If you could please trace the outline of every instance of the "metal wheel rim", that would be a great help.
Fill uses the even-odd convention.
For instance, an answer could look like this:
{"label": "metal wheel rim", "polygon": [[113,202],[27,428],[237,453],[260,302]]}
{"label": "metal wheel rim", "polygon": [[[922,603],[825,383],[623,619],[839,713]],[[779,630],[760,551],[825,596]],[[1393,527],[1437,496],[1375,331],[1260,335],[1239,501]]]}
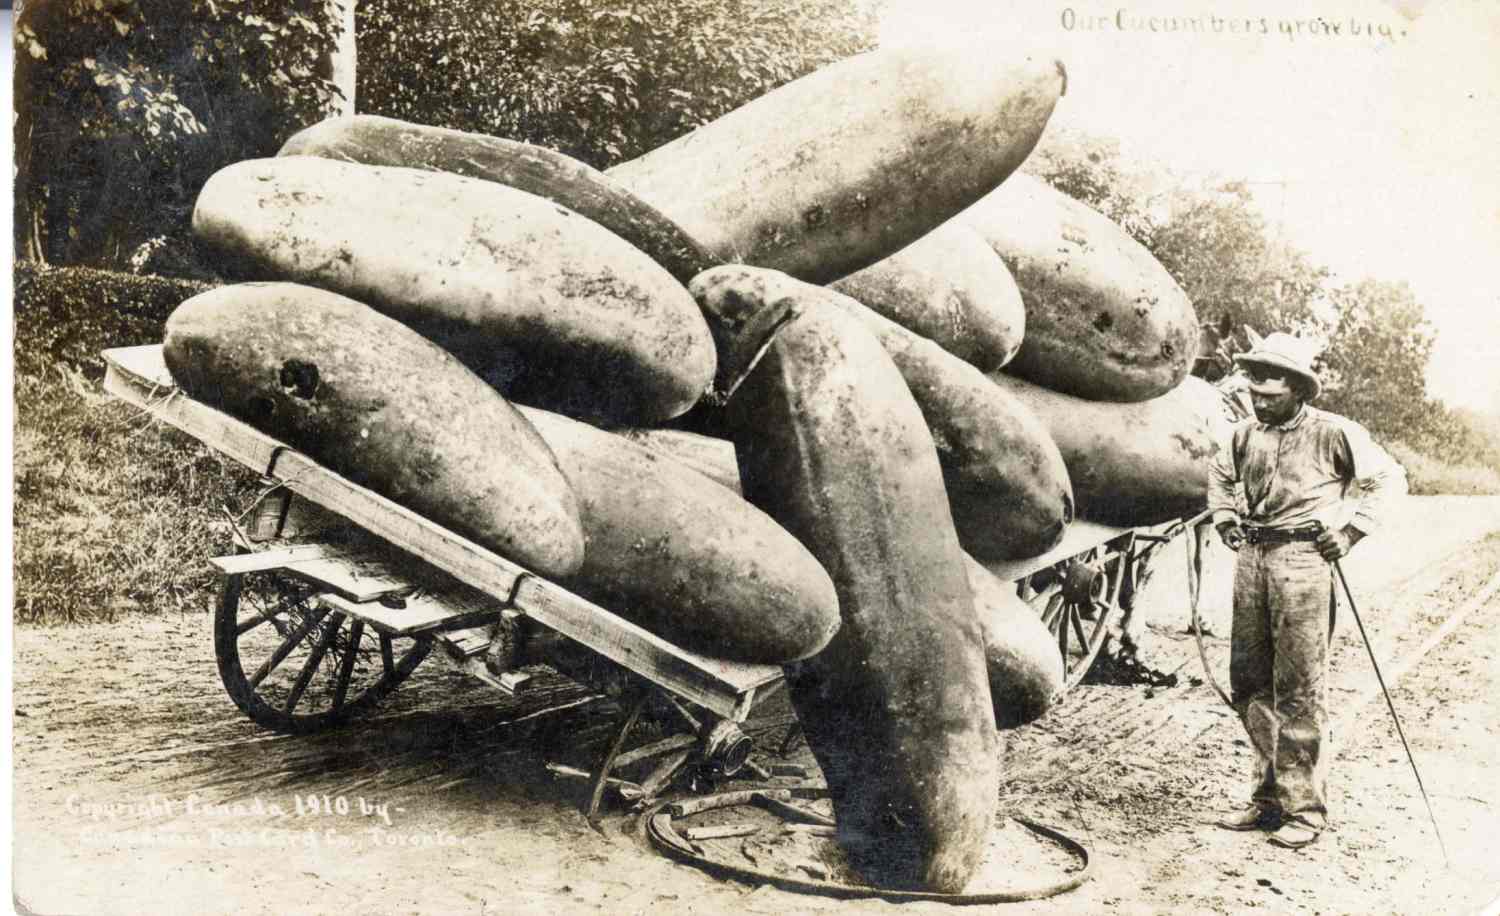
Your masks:
{"label": "metal wheel rim", "polygon": [[316,601],[316,590],[310,584],[274,571],[226,577],[214,621],[215,648],[221,679],[233,702],[256,723],[276,731],[304,733],[330,727],[372,707],[408,677],[431,650],[431,638],[391,637]]}

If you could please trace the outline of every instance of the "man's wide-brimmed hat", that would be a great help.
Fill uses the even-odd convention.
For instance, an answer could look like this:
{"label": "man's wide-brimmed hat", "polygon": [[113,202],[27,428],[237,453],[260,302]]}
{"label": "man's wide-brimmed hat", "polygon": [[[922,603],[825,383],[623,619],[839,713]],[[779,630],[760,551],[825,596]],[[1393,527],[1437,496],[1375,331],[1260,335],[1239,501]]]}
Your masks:
{"label": "man's wide-brimmed hat", "polygon": [[1315,344],[1284,332],[1276,332],[1254,342],[1251,350],[1234,356],[1235,365],[1256,364],[1274,367],[1299,376],[1308,383],[1311,393],[1308,399],[1315,399],[1321,392],[1321,383],[1312,368],[1312,363],[1317,354],[1317,348]]}

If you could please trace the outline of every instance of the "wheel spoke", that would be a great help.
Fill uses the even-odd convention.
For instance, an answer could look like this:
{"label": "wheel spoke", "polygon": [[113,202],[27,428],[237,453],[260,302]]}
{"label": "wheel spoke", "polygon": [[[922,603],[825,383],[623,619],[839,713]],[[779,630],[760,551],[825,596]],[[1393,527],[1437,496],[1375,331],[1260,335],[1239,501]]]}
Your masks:
{"label": "wheel spoke", "polygon": [[1028,602],[1035,598],[1037,594],[1037,590],[1032,586],[1032,576],[1029,575],[1022,578],[1018,585],[1017,592],[1019,597],[1024,601]]}
{"label": "wheel spoke", "polygon": [[1058,617],[1058,613],[1064,602],[1064,597],[1060,590],[1050,598],[1042,617],[1043,624],[1051,631],[1055,632],[1055,628]]}
{"label": "wheel spoke", "polygon": [[395,664],[393,656],[393,641],[389,634],[382,633],[380,636],[380,643],[384,677],[385,679],[389,679],[395,674]]}
{"label": "wheel spoke", "polygon": [[342,659],[337,679],[335,694],[333,701],[333,708],[337,710],[342,708],[352,678],[353,670],[363,633],[364,620],[356,619],[352,622],[349,637],[349,644]]}
{"label": "wheel spoke", "polygon": [[[1083,627],[1081,615],[1073,615],[1071,619],[1074,631],[1077,637],[1080,650],[1086,657],[1091,646],[1089,638],[1085,635]],[[1096,609],[1096,613],[1101,613],[1103,609]],[[1102,627],[1102,615],[1099,619]]]}
{"label": "wheel spoke", "polygon": [[1060,611],[1059,624],[1057,629],[1058,647],[1066,669],[1068,657],[1067,645],[1068,641],[1068,621],[1075,611],[1072,602],[1065,602]]}
{"label": "wheel spoke", "polygon": [[268,621],[272,621],[274,617],[261,613],[257,613],[237,622],[235,633],[236,637],[241,636],[258,626]]}
{"label": "wheel spoke", "polygon": [[263,622],[270,621],[281,636],[287,636],[292,630],[290,619],[293,611],[306,600],[306,595],[293,594],[289,595],[284,594],[278,601],[272,602],[251,599],[256,606],[255,614],[238,623],[236,636],[241,635]]}
{"label": "wheel spoke", "polygon": [[311,611],[305,620],[282,642],[268,659],[248,678],[248,683],[251,688],[257,688],[264,679],[285,659],[328,612],[326,608],[319,606]]}
{"label": "wheel spoke", "polygon": [[1124,557],[1117,554],[1110,563],[1105,564],[1105,573],[1108,577],[1103,603],[1111,608],[1116,605],[1123,576]]}
{"label": "wheel spoke", "polygon": [[343,613],[334,613],[325,625],[321,637],[301,669],[285,704],[284,711],[290,715],[301,698],[316,670],[332,643],[344,619]]}

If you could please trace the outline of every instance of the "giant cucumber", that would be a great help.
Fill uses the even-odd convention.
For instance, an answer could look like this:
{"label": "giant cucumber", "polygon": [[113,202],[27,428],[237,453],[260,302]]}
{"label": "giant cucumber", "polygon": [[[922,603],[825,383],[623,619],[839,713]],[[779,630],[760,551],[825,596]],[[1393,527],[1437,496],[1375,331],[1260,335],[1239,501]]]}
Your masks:
{"label": "giant cucumber", "polygon": [[708,655],[753,663],[786,663],[821,650],[839,626],[838,602],[830,577],[806,548],[768,516],[734,492],[681,463],[623,437],[553,413],[525,407],[519,408],[550,446],[577,494],[585,541],[583,564],[566,585],[676,644]]}
{"label": "giant cucumber", "polygon": [[986,372],[996,370],[1012,360],[1025,334],[1025,310],[1018,287],[1001,259],[971,228],[951,220],[891,256],[830,284],[833,288]]}
{"label": "giant cucumber", "polygon": [[496,182],[552,200],[606,228],[643,251],[685,285],[697,273],[714,263],[708,252],[668,218],[595,169],[565,154],[523,142],[369,115],[326,119],[297,133],[284,144],[278,155],[308,155],[380,166],[399,166],[447,172]]}
{"label": "giant cucumber", "polygon": [[1063,458],[1043,425],[1023,404],[997,386],[975,367],[832,289],[812,286],[770,269],[725,264],[696,277],[689,288],[706,311],[719,309],[719,301],[733,296],[798,300],[843,309],[871,330],[893,360],[920,409],[938,451],[948,501],[961,544],[982,560],[991,561],[1039,555],[1057,544],[1073,514],[1073,496]]}
{"label": "giant cucumber", "polygon": [[1049,56],[976,47],[878,49],[831,65],[785,85],[641,157],[608,170],[608,175],[667,215],[722,260],[776,268],[811,282],[826,283],[869,265],[907,245],[985,194],[1021,164],[1037,141],[1065,84],[1061,64]]}
{"label": "giant cucumber", "polygon": [[829,572],[836,587],[843,625],[827,648],[789,671],[792,703],[829,785],[838,824],[838,837],[855,867],[880,886],[960,892],[978,866],[993,819],[999,774],[998,744],[986,675],[983,640],[930,434],[900,375],[875,338],[850,315],[814,301],[783,327],[727,406],[747,498],[768,512],[811,550]]}
{"label": "giant cucumber", "polygon": [[287,283],[224,286],[186,300],[167,320],[163,356],[174,379],[186,394],[240,419],[295,448],[334,471],[544,576],[567,576],[584,562],[584,540],[578,501],[549,448],[528,422],[492,388],[438,347],[402,325],[357,302],[331,292]]}
{"label": "giant cucumber", "polygon": [[1019,597],[1014,583],[1002,580],[971,557],[966,557],[966,568],[985,642],[987,670],[996,725],[1002,729],[1014,728],[1035,720],[1046,712],[1061,694],[1065,680],[1063,660],[1055,640],[1031,606]]}
{"label": "giant cucumber", "polygon": [[613,422],[652,422],[680,414],[699,399],[714,377],[716,358],[706,321],[679,282],[636,248],[599,225],[545,199],[489,181],[413,169],[370,166],[302,156],[240,162],[215,173],[199,195],[193,218],[194,231],[253,278],[292,280],[350,295],[439,341],[515,401]]}
{"label": "giant cucumber", "polygon": [[1194,514],[1206,506],[1209,464],[1224,443],[1224,417],[1218,413],[1219,398],[1209,383],[1191,376],[1166,394],[1146,401],[1130,403],[1097,402],[1058,393],[1002,372],[990,375],[990,380],[1028,406],[1050,432],[1066,463],[1081,517],[1104,524],[1130,526],[1156,524]]}
{"label": "giant cucumber", "polygon": [[1006,371],[1047,387],[1093,400],[1138,401],[1160,396],[1178,385],[1194,365],[1200,334],[1193,304],[1164,267],[1139,243],[1108,218],[1030,175],[1016,174],[958,217],[981,235],[1006,263],[1020,288],[1026,310],[1026,335]]}

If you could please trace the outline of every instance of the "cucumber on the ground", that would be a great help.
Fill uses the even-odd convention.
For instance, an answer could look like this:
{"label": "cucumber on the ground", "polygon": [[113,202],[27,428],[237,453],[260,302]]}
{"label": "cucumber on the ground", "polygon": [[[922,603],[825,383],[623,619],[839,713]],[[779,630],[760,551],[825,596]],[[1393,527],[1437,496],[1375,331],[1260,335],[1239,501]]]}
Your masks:
{"label": "cucumber on the ground", "polygon": [[565,154],[523,142],[369,115],[328,118],[291,136],[277,155],[308,155],[372,165],[408,167],[442,171],[495,182],[547,198],[595,222],[639,248],[685,285],[695,274],[715,263],[711,255],[672,221],[596,169]]}
{"label": "cucumber on the ground", "polygon": [[772,519],[736,493],[671,458],[616,435],[554,413],[521,406],[521,412],[548,443],[577,495],[585,542],[584,560],[577,572],[563,580],[567,586],[675,644],[709,655],[744,662],[778,664],[804,658],[823,648],[840,625],[838,602],[831,579],[807,548]]}
{"label": "cucumber on the ground", "polygon": [[205,292],[182,303],[167,320],[163,356],[174,380],[186,394],[217,408],[286,443],[334,471],[544,576],[559,577],[575,573],[584,561],[584,536],[578,500],[553,454],[536,430],[501,396],[443,350],[406,327],[343,295],[289,283],[232,285]]}
{"label": "cucumber on the ground", "polygon": [[1006,263],[1019,286],[1026,307],[1026,336],[1006,371],[1052,389],[1093,400],[1138,401],[1160,396],[1178,385],[1193,366],[1199,346],[1199,329],[1193,304],[1163,266],[1122,228],[1093,209],[1029,175],[1016,174],[963,213],[958,219],[978,232]]}
{"label": "cucumber on the ground", "polygon": [[951,220],[891,256],[832,283],[831,287],[984,371],[999,369],[1012,359],[1025,334],[1025,310],[1018,287],[1004,263],[973,229]]}
{"label": "cucumber on the ground", "polygon": [[776,268],[810,282],[827,283],[894,253],[982,196],[1018,167],[1034,147],[1066,82],[1061,64],[1050,56],[975,46],[879,49],[838,62],[785,85],[641,157],[609,169],[606,174],[667,215],[721,260]]}
{"label": "cucumber on the ground", "polygon": [[792,703],[828,783],[838,823],[837,837],[856,869],[879,886],[960,892],[977,869],[991,827],[999,778],[998,743],[986,674],[983,639],[931,436],[897,369],[872,335],[847,313],[814,301],[781,330],[727,407],[747,497],[800,539],[828,570],[836,587],[843,626],[825,650],[788,670]]}
{"label": "cucumber on the ground", "polygon": [[370,166],[305,156],[245,161],[216,172],[199,195],[193,218],[194,231],[247,278],[293,280],[343,293],[411,326],[443,345],[513,400],[602,421],[649,424],[683,413],[702,396],[714,377],[716,357],[706,321],[680,283],[635,247],[597,224],[543,198],[488,181],[414,169]]}
{"label": "cucumber on the ground", "polygon": [[770,269],[724,264],[695,277],[689,289],[707,313],[718,308],[724,299],[735,297],[820,304],[848,312],[874,334],[894,362],[921,411],[937,449],[952,517],[964,548],[987,562],[1038,555],[1056,545],[1073,516],[1073,497],[1064,460],[1041,422],[1022,404],[992,383],[982,372],[932,342],[905,329],[833,289],[810,285]]}
{"label": "cucumber on the ground", "polygon": [[1216,415],[1220,399],[1209,383],[1192,376],[1164,395],[1142,402],[1116,403],[1093,401],[1055,392],[1002,372],[990,375],[990,380],[1031,409],[1053,436],[1066,462],[1080,517],[1105,524],[1131,526],[1156,524],[1198,513],[1206,504],[1209,463],[1224,443],[1222,415]]}

